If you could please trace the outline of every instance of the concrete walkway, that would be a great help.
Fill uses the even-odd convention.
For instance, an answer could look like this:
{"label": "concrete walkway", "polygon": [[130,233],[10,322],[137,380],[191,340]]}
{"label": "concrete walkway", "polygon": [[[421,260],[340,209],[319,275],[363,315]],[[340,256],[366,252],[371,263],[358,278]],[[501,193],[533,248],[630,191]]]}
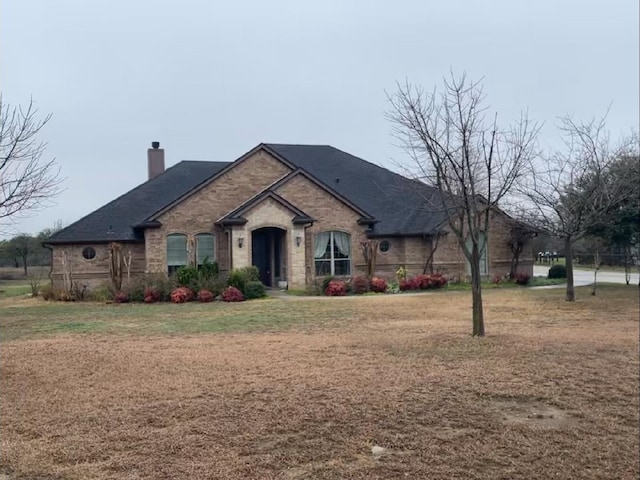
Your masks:
{"label": "concrete walkway", "polygon": [[[600,271],[597,273],[597,283],[607,283],[626,284],[625,276],[624,272]],[[594,280],[594,270],[574,269],[574,286],[582,286],[591,285]],[[536,265],[534,268],[534,276],[547,276],[549,268],[548,266],[540,266]],[[637,272],[630,274],[630,284],[637,285],[639,281],[639,274]],[[565,285],[557,285],[553,287],[559,287]]]}

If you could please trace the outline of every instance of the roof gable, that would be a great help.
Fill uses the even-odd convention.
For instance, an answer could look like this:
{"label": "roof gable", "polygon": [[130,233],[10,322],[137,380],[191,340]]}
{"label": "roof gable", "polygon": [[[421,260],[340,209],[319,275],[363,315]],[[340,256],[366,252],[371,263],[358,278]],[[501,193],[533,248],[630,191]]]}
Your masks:
{"label": "roof gable", "polygon": [[269,190],[265,190],[252,198],[234,210],[218,220],[216,223],[223,225],[243,224],[247,222],[243,217],[248,212],[268,199],[272,199],[277,203],[283,206],[293,213],[292,222],[296,224],[314,223],[314,219],[273,191]]}

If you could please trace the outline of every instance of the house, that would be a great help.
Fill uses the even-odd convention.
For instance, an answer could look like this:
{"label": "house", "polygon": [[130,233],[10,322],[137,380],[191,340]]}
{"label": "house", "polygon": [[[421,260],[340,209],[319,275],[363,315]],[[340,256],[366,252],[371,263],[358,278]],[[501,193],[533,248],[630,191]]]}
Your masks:
{"label": "house", "polygon": [[[233,162],[183,161],[165,170],[164,150],[154,141],[148,153],[149,180],[53,235],[47,242],[53,253],[51,277],[55,285],[70,280],[91,288],[109,279],[109,245],[114,241],[123,246],[129,276],[147,273],[170,274],[186,264],[200,265],[207,259],[216,261],[221,272],[251,265],[258,266],[262,282],[270,287],[286,281],[290,288],[305,288],[326,275],[350,276],[362,273],[366,265],[361,242],[374,239],[378,243],[376,274],[392,278],[401,265],[411,274],[423,273],[429,260],[429,269],[453,276],[465,276],[470,270],[453,234],[448,234],[444,213],[439,210],[439,191],[420,182],[409,179],[330,146],[306,145],[260,144]],[[482,260],[482,272],[489,276],[507,274],[512,258],[509,243],[511,223],[506,215],[499,212],[493,215],[486,252]],[[520,261],[520,270],[532,273],[533,259],[527,258]]]}

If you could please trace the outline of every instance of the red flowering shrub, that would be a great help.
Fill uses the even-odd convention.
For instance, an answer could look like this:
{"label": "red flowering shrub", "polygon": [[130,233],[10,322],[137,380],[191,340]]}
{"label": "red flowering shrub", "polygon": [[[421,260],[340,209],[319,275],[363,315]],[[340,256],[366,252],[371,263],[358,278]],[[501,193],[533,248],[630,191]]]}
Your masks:
{"label": "red flowering shrub", "polygon": [[496,285],[499,285],[502,281],[502,277],[499,275],[495,275],[492,280],[492,283]]}
{"label": "red flowering shrub", "polygon": [[527,273],[521,272],[517,272],[514,278],[515,283],[519,285],[526,285],[529,283],[530,277]]}
{"label": "red flowering shrub", "polygon": [[347,291],[346,284],[344,281],[337,280],[333,280],[329,282],[329,283],[324,293],[328,296],[342,296],[346,295]]}
{"label": "red flowering shrub", "polygon": [[435,289],[444,287],[447,283],[447,279],[441,274],[434,274],[430,275],[418,275],[405,280],[401,280],[399,284],[399,289],[402,291]]}
{"label": "red flowering shrub", "polygon": [[437,273],[432,275],[431,276],[431,280],[432,288],[442,288],[446,286],[448,282],[447,278],[442,275],[443,274]]}
{"label": "red flowering shrub", "polygon": [[214,297],[213,293],[208,290],[204,289],[203,289],[198,292],[197,298],[199,302],[209,302],[213,301]]}
{"label": "red flowering shrub", "polygon": [[143,292],[144,300],[145,303],[152,303],[160,301],[161,297],[161,296],[157,289],[153,287],[146,287]]}
{"label": "red flowering shrub", "polygon": [[365,293],[369,291],[369,279],[365,276],[355,276],[351,281],[351,291],[355,294],[361,294]]}
{"label": "red flowering shrub", "polygon": [[386,292],[387,288],[387,283],[386,279],[377,277],[373,277],[370,283],[370,287],[371,291],[375,292],[382,293]]}
{"label": "red flowering shrub", "polygon": [[245,300],[243,293],[237,288],[232,286],[228,286],[222,293],[222,300],[226,302],[240,302]]}
{"label": "red flowering shrub", "polygon": [[129,302],[129,298],[127,293],[122,291],[118,291],[120,292],[117,292],[114,298],[114,302],[117,303],[125,303]]}
{"label": "red flowering shrub", "polygon": [[191,301],[194,297],[193,292],[189,288],[185,287],[178,287],[171,292],[170,298],[173,303],[183,303]]}

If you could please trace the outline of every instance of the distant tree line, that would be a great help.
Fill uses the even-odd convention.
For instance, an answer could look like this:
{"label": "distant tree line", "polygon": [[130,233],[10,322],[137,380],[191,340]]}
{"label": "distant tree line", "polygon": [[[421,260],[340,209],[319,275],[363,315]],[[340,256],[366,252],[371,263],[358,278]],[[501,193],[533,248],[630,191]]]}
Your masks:
{"label": "distant tree line", "polygon": [[21,268],[24,272],[26,278],[29,274],[29,267],[44,266],[51,266],[51,251],[41,244],[56,231],[56,228],[47,228],[35,235],[24,234],[19,234],[10,239],[0,241],[0,268]]}

